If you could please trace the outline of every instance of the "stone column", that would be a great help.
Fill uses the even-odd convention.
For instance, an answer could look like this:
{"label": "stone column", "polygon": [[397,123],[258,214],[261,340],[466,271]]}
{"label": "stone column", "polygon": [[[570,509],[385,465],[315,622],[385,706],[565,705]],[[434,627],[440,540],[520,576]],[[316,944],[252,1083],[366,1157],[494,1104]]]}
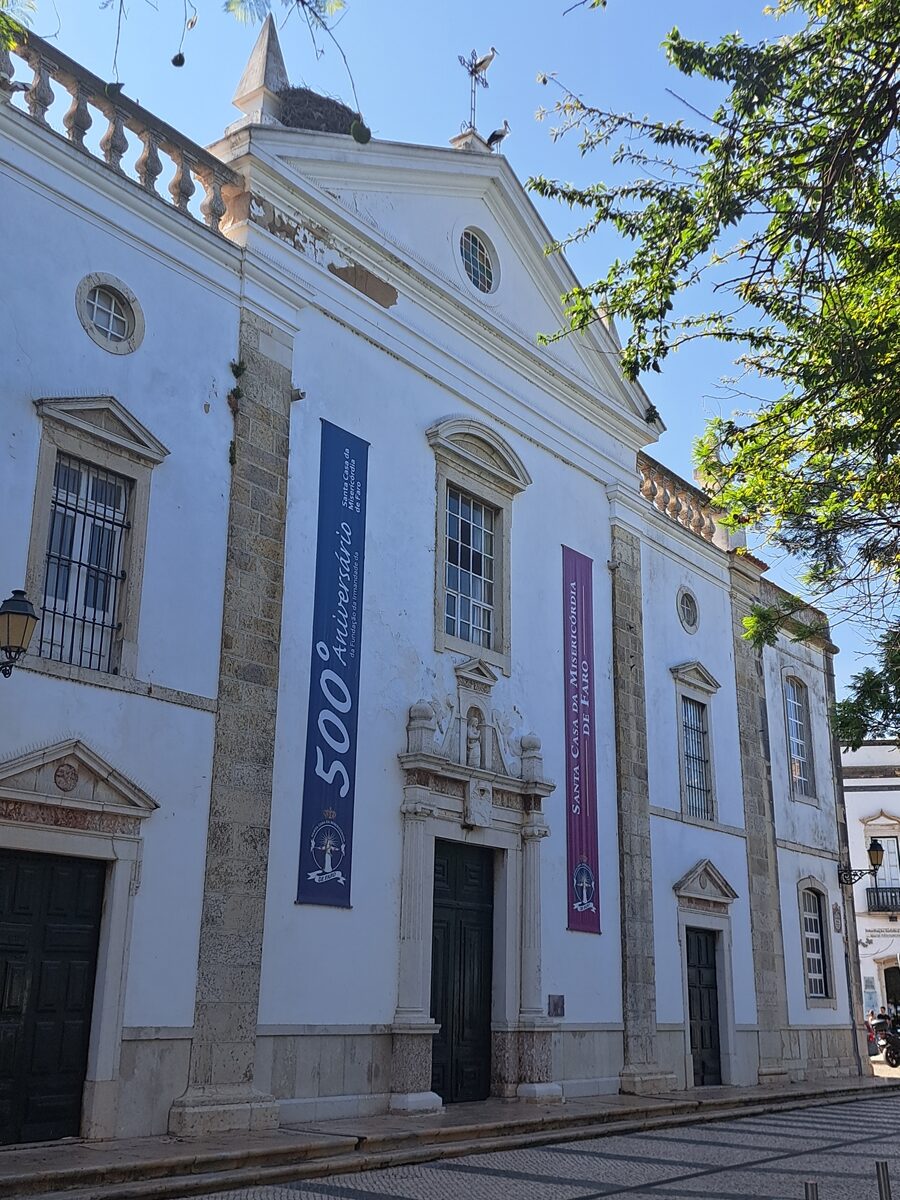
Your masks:
{"label": "stone column", "polygon": [[552,1030],[546,1020],[542,985],[541,938],[541,874],[540,853],[541,841],[550,833],[539,810],[540,801],[525,797],[526,821],[522,829],[521,880],[521,900],[520,999],[518,1045],[518,1061],[519,1083],[515,1093],[522,1099],[534,1102],[562,1100],[562,1088],[552,1081]]}
{"label": "stone column", "polygon": [[[858,948],[858,934],[856,921],[853,884],[842,887],[843,942],[849,1006],[852,1017],[852,1050],[859,1075],[873,1075],[873,1069],[868,1053],[862,985]],[[831,763],[835,789],[835,804],[839,863],[850,863],[849,842],[839,743],[835,734],[831,736]],[[827,645],[824,650],[827,700],[830,708],[835,702],[834,654],[836,647]]]}
{"label": "stone column", "polygon": [[[431,929],[426,920],[430,873],[428,860],[429,846],[425,824],[432,811],[426,803],[427,788],[407,787],[401,810],[403,825],[398,1003],[392,1028],[391,1091],[390,1106],[393,1111],[436,1111],[442,1107],[442,1099],[431,1090],[432,1040],[439,1029],[430,1016],[430,991]],[[435,718],[429,708],[432,736]],[[415,720],[416,706],[412,706],[411,723]]]}
{"label": "stone column", "polygon": [[623,1067],[620,1077],[620,1091],[640,1095],[674,1090],[675,1075],[663,1071],[658,1065],[649,798],[642,609],[641,547],[637,534],[615,523],[611,526],[612,635],[618,815],[623,1022]]}
{"label": "stone column", "polygon": [[768,714],[762,656],[744,637],[743,619],[757,600],[761,573],[750,557],[731,555],[731,596],[741,772],[743,785],[752,945],[759,1037],[759,1083],[786,1083],[790,1077],[784,1061],[783,1031],[788,1029],[786,982],[768,729]]}
{"label": "stone column", "polygon": [[268,857],[280,645],[291,379],[292,340],[247,310],[241,316],[239,359],[246,365],[239,384],[244,395],[236,402],[219,682],[195,1010],[188,1090],[170,1109],[169,1130],[175,1135],[275,1127],[280,1117],[277,1102],[254,1088],[254,1065]]}

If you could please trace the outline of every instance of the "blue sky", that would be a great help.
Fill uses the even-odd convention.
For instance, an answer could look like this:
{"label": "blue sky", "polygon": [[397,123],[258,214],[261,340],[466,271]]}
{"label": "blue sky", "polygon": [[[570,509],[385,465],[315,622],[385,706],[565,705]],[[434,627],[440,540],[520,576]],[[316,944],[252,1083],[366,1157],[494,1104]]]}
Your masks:
{"label": "blue sky", "polygon": [[[716,96],[710,84],[682,78],[667,66],[660,43],[675,21],[685,36],[711,39],[733,31],[755,40],[784,31],[762,12],[761,0],[683,0],[676,8],[662,0],[610,0],[606,10],[577,7],[566,13],[570,0],[457,0],[452,4],[405,0],[349,0],[335,32],[351,67],[361,109],[376,138],[445,146],[468,116],[469,84],[456,56],[495,45],[499,52],[489,72],[490,89],[478,91],[478,126],[484,134],[508,120],[512,130],[502,149],[522,180],[536,173],[582,183],[612,176],[607,156],[600,151],[582,160],[574,140],[551,141],[552,119],[535,120],[536,109],[552,104],[554,90],[537,84],[538,72],[555,72],[562,81],[596,106],[658,117],[696,118],[667,88],[707,112]],[[127,94],[201,144],[214,141],[237,115],[230,101],[259,29],[224,14],[220,0],[195,0],[198,23],[184,38],[185,67],[176,70],[169,62],[181,42],[185,0],[128,0],[118,51],[118,73]],[[734,408],[718,381],[732,372],[730,355],[722,346],[696,345],[666,360],[662,375],[643,381],[669,429],[652,453],[689,478],[691,474],[690,447],[708,415]],[[114,78],[117,0],[38,0],[34,32],[56,39],[61,49],[103,77]],[[273,0],[290,81],[353,102],[350,84],[339,52],[325,38],[318,58],[303,21]],[[611,235],[601,234],[568,255],[584,281],[603,273],[618,249]],[[839,685],[857,668],[858,634],[846,623],[834,630],[844,650],[836,662]],[[540,212],[555,237],[574,229],[577,217],[557,205],[539,202]],[[779,583],[796,588],[789,565],[764,552]]]}

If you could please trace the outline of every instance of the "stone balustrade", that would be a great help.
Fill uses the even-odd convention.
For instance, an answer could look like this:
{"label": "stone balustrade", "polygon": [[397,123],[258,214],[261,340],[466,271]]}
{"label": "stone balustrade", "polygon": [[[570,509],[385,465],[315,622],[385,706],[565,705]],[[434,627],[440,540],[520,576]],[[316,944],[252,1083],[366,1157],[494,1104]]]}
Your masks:
{"label": "stone balustrade", "polygon": [[[10,102],[21,94],[27,112],[34,121],[53,130],[47,114],[57,96],[53,84],[58,84],[72,100],[62,120],[64,135],[72,145],[121,175],[133,179],[148,193],[168,202],[157,190],[157,183],[166,170],[172,171],[166,187],[174,207],[194,219],[189,207],[199,184],[205,195],[198,208],[205,224],[217,234],[230,197],[243,190],[242,177],[199,146],[125,96],[41,38],[28,31],[11,51],[0,45],[0,103]],[[102,159],[86,145],[85,138],[98,112],[107,125],[99,144]],[[129,133],[143,146],[130,175],[122,164],[131,146]],[[30,81],[19,81],[15,74],[20,64],[30,69]]]}
{"label": "stone balustrade", "polygon": [[715,517],[716,509],[704,492],[681,478],[646,454],[640,453],[637,458],[641,478],[640,493],[661,513],[678,523],[699,537],[724,549],[734,548],[741,535],[735,536],[718,524]]}

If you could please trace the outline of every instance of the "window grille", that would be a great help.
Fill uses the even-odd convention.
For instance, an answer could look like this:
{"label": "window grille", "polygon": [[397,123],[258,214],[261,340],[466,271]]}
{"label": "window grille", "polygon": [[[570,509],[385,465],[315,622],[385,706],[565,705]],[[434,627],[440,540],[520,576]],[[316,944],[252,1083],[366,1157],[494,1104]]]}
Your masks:
{"label": "window grille", "polygon": [[115,672],[114,657],[120,587],[124,579],[123,560],[125,530],[130,528],[128,517],[130,482],[124,477],[60,452],[55,467],[38,653],[43,657],[103,671]]}
{"label": "window grille", "polygon": [[806,968],[807,990],[809,998],[828,998],[827,966],[823,938],[822,899],[820,894],[812,889],[805,889],[802,893],[802,907],[803,939]]}
{"label": "window grille", "polygon": [[445,632],[488,649],[492,648],[494,633],[494,539],[496,531],[496,511],[456,488],[447,486],[445,540]]}
{"label": "window grille", "polygon": [[785,688],[787,722],[791,775],[795,791],[806,796],[815,796],[815,787],[811,743],[808,695],[806,686],[794,678],[787,678]]}
{"label": "window grille", "polygon": [[489,252],[481,238],[473,230],[464,230],[460,240],[460,251],[466,272],[473,285],[483,293],[490,293],[493,288],[493,266]]}
{"label": "window grille", "polygon": [[705,704],[691,697],[682,696],[683,753],[684,773],[684,800],[688,815],[707,820],[713,820],[712,791],[711,787],[707,723],[707,708]]}
{"label": "window grille", "polygon": [[115,342],[122,341],[129,335],[129,315],[125,301],[110,289],[98,286],[92,289],[87,298],[87,306],[90,319],[96,328],[107,340]]}

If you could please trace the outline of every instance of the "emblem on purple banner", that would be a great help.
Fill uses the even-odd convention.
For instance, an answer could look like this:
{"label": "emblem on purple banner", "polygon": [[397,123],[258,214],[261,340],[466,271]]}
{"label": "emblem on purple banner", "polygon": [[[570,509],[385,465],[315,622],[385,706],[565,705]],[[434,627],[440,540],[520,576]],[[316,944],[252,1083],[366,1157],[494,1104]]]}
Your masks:
{"label": "emblem on purple banner", "polygon": [[350,907],[350,891],[363,601],[368,443],[324,420],[322,430],[311,662],[303,793],[298,902],[344,907]]}
{"label": "emblem on purple banner", "polygon": [[600,933],[598,881],[599,871],[596,770],[592,580],[592,559],[563,546],[564,679],[568,874],[567,928],[575,931]]}

